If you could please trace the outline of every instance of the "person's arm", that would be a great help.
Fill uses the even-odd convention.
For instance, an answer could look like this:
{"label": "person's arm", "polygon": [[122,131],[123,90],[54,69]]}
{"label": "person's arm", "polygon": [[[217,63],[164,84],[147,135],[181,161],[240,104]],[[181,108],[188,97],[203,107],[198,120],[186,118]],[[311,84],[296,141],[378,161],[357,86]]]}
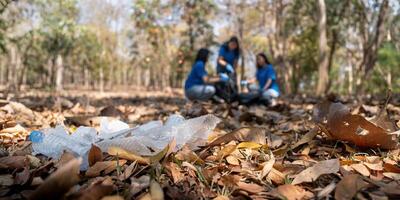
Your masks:
{"label": "person's arm", "polygon": [[268,79],[264,87],[265,88],[262,88],[263,91],[267,90],[270,86],[272,83],[272,79]]}
{"label": "person's arm", "polygon": [[203,81],[206,83],[215,83],[220,81],[220,77],[216,76],[203,76]]}
{"label": "person's arm", "polygon": [[218,63],[223,66],[226,66],[228,64],[221,55],[220,57],[219,55],[218,59]]}

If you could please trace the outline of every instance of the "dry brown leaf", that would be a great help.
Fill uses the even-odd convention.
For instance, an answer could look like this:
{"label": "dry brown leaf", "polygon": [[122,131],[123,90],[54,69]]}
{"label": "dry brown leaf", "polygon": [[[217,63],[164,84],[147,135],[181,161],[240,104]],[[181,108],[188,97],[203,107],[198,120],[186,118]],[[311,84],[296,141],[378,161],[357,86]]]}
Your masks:
{"label": "dry brown leaf", "polygon": [[255,194],[265,191],[265,188],[257,184],[251,183],[239,182],[237,183],[238,189],[243,190],[249,193],[254,194]]}
{"label": "dry brown leaf", "polygon": [[346,176],[337,184],[335,192],[335,199],[340,200],[345,200],[352,199],[358,192],[360,190],[368,186],[369,184],[362,179],[358,174],[353,174]]}
{"label": "dry brown leaf", "polygon": [[266,142],[265,133],[265,129],[258,127],[244,127],[222,136],[216,139],[207,146],[211,146],[210,147],[222,144],[223,143],[228,143],[231,141],[235,140],[241,142],[245,142],[245,141],[249,142],[253,142],[261,144],[265,144]]}
{"label": "dry brown leaf", "polygon": [[257,149],[263,146],[264,145],[258,144],[260,143],[250,142],[242,142],[238,144],[237,148],[239,149],[246,148],[253,149]]}
{"label": "dry brown leaf", "polygon": [[383,168],[383,163],[382,161],[377,163],[372,163],[364,162],[363,164],[369,168],[369,169],[377,171],[381,171],[385,168]]}
{"label": "dry brown leaf", "polygon": [[157,181],[153,180],[150,183],[150,189],[149,189],[151,197],[152,200],[164,200],[164,193],[160,185]]}
{"label": "dry brown leaf", "polygon": [[387,172],[400,173],[400,167],[397,166],[392,164],[386,163],[384,165],[384,170]]}
{"label": "dry brown leaf", "polygon": [[324,174],[328,174],[335,173],[339,171],[340,163],[338,159],[333,159],[329,160],[321,161],[311,167],[308,168],[304,170],[297,175],[296,176],[292,183],[294,185],[299,184],[305,182],[310,182],[314,181],[320,176]]}
{"label": "dry brown leaf", "polygon": [[333,103],[331,104],[327,103],[325,104],[319,104],[315,107],[314,112],[314,119],[320,126],[325,133],[332,138],[340,140],[349,141],[359,146],[368,147],[379,147],[385,149],[395,149],[398,145],[398,141],[396,135],[390,135],[387,130],[367,120],[363,117],[359,115],[355,115],[351,114],[349,109],[341,103]]}
{"label": "dry brown leaf", "polygon": [[268,161],[264,163],[263,170],[262,168],[260,179],[262,179],[269,174],[272,169],[274,164],[275,164],[275,158],[273,154],[271,154],[271,157],[269,161],[268,159]]}
{"label": "dry brown leaf", "polygon": [[217,196],[217,197],[212,200],[229,200],[229,197],[220,195]]}
{"label": "dry brown leaf", "polygon": [[336,186],[335,182],[332,182],[320,191],[318,193],[317,197],[320,199],[324,197],[327,197],[330,193],[331,195],[332,190],[333,192]]}
{"label": "dry brown leaf", "polygon": [[400,173],[386,172],[385,172],[382,174],[386,177],[397,181],[400,180]]}
{"label": "dry brown leaf", "polygon": [[204,162],[198,155],[191,150],[190,149],[189,147],[185,145],[175,156],[176,159],[183,161],[191,162],[201,164],[205,163]]}
{"label": "dry brown leaf", "polygon": [[30,176],[30,172],[28,167],[25,167],[23,171],[16,174],[15,178],[14,183],[19,185],[23,185],[27,184],[31,177]]}
{"label": "dry brown leaf", "polygon": [[151,163],[150,158],[146,157],[143,157],[135,154],[131,152],[130,152],[118,147],[110,147],[108,150],[108,154],[115,156],[117,156],[120,158],[126,159],[132,161],[137,161],[137,163],[142,164],[148,165]]}
{"label": "dry brown leaf", "polygon": [[364,164],[360,163],[356,163],[358,164],[354,164],[350,165],[353,169],[362,175],[367,177],[370,176],[370,172],[367,167]]}
{"label": "dry brown leaf", "polygon": [[78,183],[80,179],[79,176],[79,171],[82,161],[81,157],[77,159],[74,159],[70,161],[57,170],[46,179],[32,194],[29,199],[61,199],[68,190],[73,186]]}
{"label": "dry brown leaf", "polygon": [[298,186],[285,184],[286,185],[281,185],[274,189],[273,193],[277,194],[275,195],[283,199],[291,200],[295,200],[310,199],[314,197],[313,193],[309,192]]}
{"label": "dry brown leaf", "polygon": [[10,169],[21,169],[25,167],[25,166],[29,166],[29,160],[24,156],[9,156],[5,157],[1,157],[0,160],[1,165],[0,166]]}
{"label": "dry brown leaf", "polygon": [[228,145],[226,146],[218,152],[217,157],[216,155],[216,160],[219,161],[229,155],[236,150],[236,145]]}
{"label": "dry brown leaf", "polygon": [[119,177],[119,180],[123,181],[129,178],[130,178],[130,176],[134,173],[136,166],[137,168],[137,164],[136,162],[132,162],[124,171]]}
{"label": "dry brown leaf", "polygon": [[68,152],[63,152],[63,153],[58,161],[55,166],[55,167],[59,168],[63,166],[70,161],[74,159],[75,159],[75,157],[72,153]]}
{"label": "dry brown leaf", "polygon": [[234,156],[227,156],[226,159],[227,163],[231,165],[240,165],[239,159],[238,159]]}
{"label": "dry brown leaf", "polygon": [[171,173],[172,179],[175,184],[183,180],[184,179],[184,175],[181,171],[178,165],[172,162],[168,162],[165,166],[167,170]]}
{"label": "dry brown leaf", "polygon": [[92,146],[89,152],[88,157],[89,166],[93,166],[95,163],[103,160],[103,157],[101,149],[95,145],[92,145]]}
{"label": "dry brown leaf", "polygon": [[291,146],[291,149],[294,149],[300,146],[300,145],[308,143],[313,140],[313,138],[317,135],[318,131],[318,129],[316,128],[314,128],[308,132],[297,142]]}
{"label": "dry brown leaf", "polygon": [[272,168],[270,172],[267,176],[269,180],[270,180],[275,184],[279,185],[284,183],[285,181],[285,175],[283,173],[279,171],[274,168]]}

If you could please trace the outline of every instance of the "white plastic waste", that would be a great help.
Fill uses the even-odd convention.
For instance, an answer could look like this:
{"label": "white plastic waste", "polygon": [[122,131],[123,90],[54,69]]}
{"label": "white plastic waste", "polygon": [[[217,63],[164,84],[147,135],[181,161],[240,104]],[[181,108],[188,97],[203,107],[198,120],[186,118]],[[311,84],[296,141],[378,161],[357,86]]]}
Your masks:
{"label": "white plastic waste", "polygon": [[129,128],[129,125],[119,120],[110,121],[106,118],[101,121],[99,135],[94,128],[88,127],[79,127],[73,134],[69,135],[63,126],[58,126],[53,129],[47,129],[43,130],[44,134],[40,134],[37,130],[31,133],[33,151],[55,159],[58,159],[65,150],[73,153],[77,156],[83,157],[83,162],[80,169],[85,171],[88,167],[88,153],[93,143],[97,146],[104,152],[107,152],[108,148],[112,146],[119,147],[143,156],[147,156],[156,154],[166,147],[174,138],[176,142],[175,152],[186,144],[193,150],[206,143],[208,136],[220,121],[217,117],[210,114],[195,118],[186,120],[181,115],[171,115],[164,124],[160,121],[152,121],[140,126],[133,128]]}

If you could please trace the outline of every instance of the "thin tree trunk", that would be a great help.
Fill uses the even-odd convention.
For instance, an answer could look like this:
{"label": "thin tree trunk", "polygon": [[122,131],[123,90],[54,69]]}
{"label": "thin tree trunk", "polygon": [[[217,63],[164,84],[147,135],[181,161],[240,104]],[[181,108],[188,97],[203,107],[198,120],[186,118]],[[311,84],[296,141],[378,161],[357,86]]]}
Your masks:
{"label": "thin tree trunk", "polygon": [[56,58],[55,67],[56,65],[56,79],[55,83],[56,89],[57,92],[61,92],[63,89],[63,75],[64,71],[63,60],[62,56],[59,53]]}
{"label": "thin tree trunk", "polygon": [[326,31],[326,9],[325,0],[318,0],[319,21],[318,25],[319,33],[319,60],[318,81],[316,93],[317,95],[321,95],[326,92],[329,80],[329,76],[328,67],[329,66],[328,49]]}

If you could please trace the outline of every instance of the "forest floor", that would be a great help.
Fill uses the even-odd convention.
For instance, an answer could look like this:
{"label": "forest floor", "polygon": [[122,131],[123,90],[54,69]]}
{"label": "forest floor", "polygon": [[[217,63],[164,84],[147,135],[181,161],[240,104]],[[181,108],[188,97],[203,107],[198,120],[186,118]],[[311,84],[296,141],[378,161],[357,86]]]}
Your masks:
{"label": "forest floor", "polygon": [[[304,96],[283,97],[279,100],[277,106],[270,108],[263,106],[250,106],[187,102],[180,91],[158,92],[148,92],[142,91],[102,93],[83,91],[68,91],[59,98],[53,98],[49,92],[28,91],[9,101],[0,100],[0,199],[170,199],[352,199],[400,199],[400,153],[398,131],[400,116],[400,97],[394,97],[386,105],[384,96],[380,98],[366,97],[362,105],[353,100],[337,97],[329,97],[331,101],[344,103],[332,103],[321,99]],[[189,119],[209,114],[217,116],[221,121],[208,137],[208,143],[193,151],[188,145],[175,152],[176,141],[172,140],[162,151],[153,156],[143,156],[120,149],[111,148],[105,152],[93,145],[90,149],[88,160],[90,166],[88,170],[78,172],[82,161],[66,150],[59,159],[52,159],[42,155],[34,155],[32,151],[32,143],[26,139],[31,131],[49,128],[62,123],[71,134],[80,126],[95,127],[98,131],[101,120],[100,116],[106,116],[126,122],[131,128],[156,119],[164,121],[172,114],[179,114]],[[383,107],[389,112],[380,112]]]}

